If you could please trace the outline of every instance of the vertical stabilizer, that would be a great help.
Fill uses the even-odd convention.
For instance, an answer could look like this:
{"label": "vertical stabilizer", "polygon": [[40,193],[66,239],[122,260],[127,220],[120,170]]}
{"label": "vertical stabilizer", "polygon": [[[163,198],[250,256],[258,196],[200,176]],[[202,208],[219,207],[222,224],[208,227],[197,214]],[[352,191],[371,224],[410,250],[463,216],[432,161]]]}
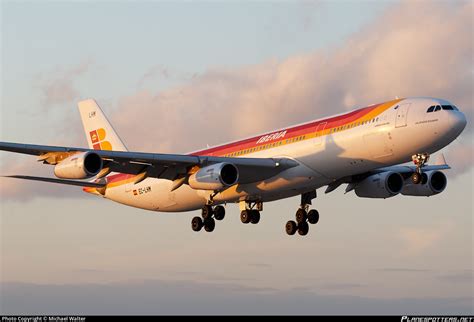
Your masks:
{"label": "vertical stabilizer", "polygon": [[127,151],[127,149],[98,105],[94,99],[88,99],[79,102],[78,106],[80,113],[89,148],[99,150]]}

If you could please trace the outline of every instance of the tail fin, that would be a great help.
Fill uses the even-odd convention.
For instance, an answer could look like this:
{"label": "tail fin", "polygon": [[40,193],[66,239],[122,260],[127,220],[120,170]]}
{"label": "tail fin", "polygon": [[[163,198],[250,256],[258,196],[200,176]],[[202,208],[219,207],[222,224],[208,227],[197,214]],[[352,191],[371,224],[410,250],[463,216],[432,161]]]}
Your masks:
{"label": "tail fin", "polygon": [[78,105],[89,148],[99,150],[127,151],[127,149],[94,99],[88,99],[79,102]]}

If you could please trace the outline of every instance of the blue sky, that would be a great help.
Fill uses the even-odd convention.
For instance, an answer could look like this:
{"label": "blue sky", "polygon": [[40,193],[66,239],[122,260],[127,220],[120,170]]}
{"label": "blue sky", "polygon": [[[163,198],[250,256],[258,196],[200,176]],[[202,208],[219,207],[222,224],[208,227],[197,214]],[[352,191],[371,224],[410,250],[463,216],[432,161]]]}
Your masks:
{"label": "blue sky", "polygon": [[[86,145],[75,103],[82,98],[96,97],[130,149],[158,152],[181,152],[334,113],[399,96],[418,95],[444,97],[462,108],[471,123],[474,105],[473,84],[472,2],[384,2],[366,1],[280,2],[27,2],[5,1],[1,2],[1,65],[2,69],[0,140],[43,144]],[[429,198],[397,197],[385,200],[366,200],[339,190],[325,196],[321,188],[316,203],[322,219],[306,238],[290,238],[283,232],[284,223],[295,215],[298,197],[266,204],[259,226],[241,225],[237,205],[228,205],[226,218],[212,234],[194,234],[190,228],[190,219],[198,213],[162,214],[130,208],[87,195],[76,189],[0,179],[1,235],[0,313],[55,313],[60,302],[64,313],[208,313],[321,314],[334,313],[472,313],[473,287],[473,211],[472,128],[469,124],[462,136],[443,152],[454,169],[448,172],[449,184],[445,193]],[[0,173],[53,175],[50,167],[38,165],[32,157],[0,153]],[[47,294],[40,302],[34,294]],[[107,305],[96,305],[107,296]],[[196,295],[202,293],[212,301]]]}

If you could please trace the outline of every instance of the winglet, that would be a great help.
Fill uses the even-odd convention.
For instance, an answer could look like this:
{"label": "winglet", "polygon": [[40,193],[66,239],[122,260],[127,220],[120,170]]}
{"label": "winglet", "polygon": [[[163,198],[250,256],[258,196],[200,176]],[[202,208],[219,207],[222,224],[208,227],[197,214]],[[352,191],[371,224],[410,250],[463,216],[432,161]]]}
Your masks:
{"label": "winglet", "polygon": [[447,165],[445,158],[443,153],[442,153],[438,155],[436,160],[434,164],[432,165]]}

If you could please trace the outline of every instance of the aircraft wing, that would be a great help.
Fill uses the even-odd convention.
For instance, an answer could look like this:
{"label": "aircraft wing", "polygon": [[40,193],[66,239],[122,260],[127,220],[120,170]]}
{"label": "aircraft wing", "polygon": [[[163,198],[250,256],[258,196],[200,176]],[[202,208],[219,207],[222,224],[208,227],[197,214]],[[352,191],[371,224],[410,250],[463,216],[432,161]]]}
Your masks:
{"label": "aircraft wing", "polygon": [[78,186],[86,187],[103,188],[106,186],[106,183],[91,182],[72,180],[49,178],[32,176],[18,175],[13,175],[9,176],[4,176],[8,178],[24,179],[28,180],[46,182],[64,184]]}
{"label": "aircraft wing", "polygon": [[[370,172],[370,174],[381,173],[381,172],[392,171],[397,172],[401,174],[411,174],[416,171],[416,166],[400,165],[398,166],[394,166],[382,168],[380,168],[376,170]],[[448,165],[446,164],[440,164],[438,165],[426,165],[422,167],[422,170],[425,171],[446,170],[452,168]]]}
{"label": "aircraft wing", "polygon": [[167,154],[121,151],[95,150],[84,148],[38,145],[0,142],[0,150],[39,156],[39,161],[52,164],[49,160],[54,160],[63,158],[76,153],[90,151],[95,153],[103,159],[104,163],[104,167],[108,167],[111,172],[123,173],[137,175],[146,171],[147,177],[160,178],[174,180],[186,176],[191,168],[195,166],[202,167],[212,164],[223,162],[231,163],[237,167],[239,171],[239,183],[249,183],[267,179],[289,168],[297,166],[297,162],[291,159],[283,158],[235,158],[174,154]]}
{"label": "aircraft wing", "polygon": [[[339,178],[328,185],[325,193],[329,193],[333,191],[343,184],[347,183],[346,193],[354,189],[355,185],[360,181],[374,174],[386,172],[391,171],[400,173],[405,179],[412,175],[416,170],[416,166],[404,165],[397,165],[393,166],[385,167],[380,168],[356,175]],[[432,171],[452,169],[449,165],[445,163],[444,156],[442,156],[442,163],[430,165],[426,165],[422,167],[422,171]]]}

